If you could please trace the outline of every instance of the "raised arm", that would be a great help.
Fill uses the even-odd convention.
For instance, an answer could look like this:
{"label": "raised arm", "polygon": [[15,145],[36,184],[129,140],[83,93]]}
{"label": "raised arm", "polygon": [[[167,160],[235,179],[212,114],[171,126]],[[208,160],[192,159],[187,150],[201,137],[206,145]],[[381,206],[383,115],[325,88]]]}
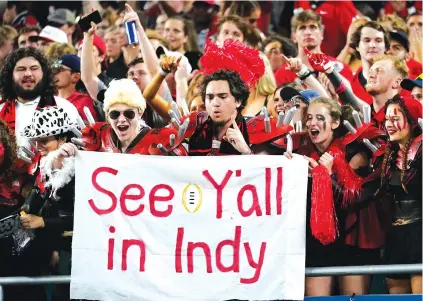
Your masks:
{"label": "raised arm", "polygon": [[[126,5],[127,12],[124,18],[124,22],[130,22],[134,21],[136,25],[137,32],[138,34],[139,44],[141,51],[142,57],[146,65],[151,77],[159,72],[160,66],[160,61],[156,54],[155,50],[150,42],[144,29],[139,19],[138,15],[132,8],[132,7],[127,4]],[[158,91],[161,96],[165,95],[169,90],[165,81],[161,84],[162,88]]]}
{"label": "raised arm", "polygon": [[303,81],[309,88],[315,91],[320,95],[323,97],[329,97],[326,90],[324,88],[321,84],[314,76],[310,76],[310,72],[305,64],[303,64],[300,58],[289,58],[282,54],[282,58],[284,62],[285,62],[287,66],[286,69],[291,71],[297,74],[297,75],[300,79],[306,76],[304,80]]}
{"label": "raised arm", "polygon": [[98,78],[96,73],[96,69],[94,65],[93,48],[93,36],[96,30],[96,26],[92,21],[91,28],[88,32],[84,32],[84,36],[82,45],[81,58],[81,79],[87,89],[89,94],[92,99],[97,99],[98,92],[98,87],[100,79]]}
{"label": "raised arm", "polygon": [[333,85],[335,90],[343,104],[349,104],[353,106],[356,110],[360,111],[367,103],[360,99],[353,93],[349,83],[336,71],[334,70],[334,66],[332,61],[328,58],[326,54],[320,53],[312,53],[305,49],[310,64],[314,70],[324,73],[328,78]]}
{"label": "raised arm", "polygon": [[167,101],[161,97],[156,94],[159,89],[161,84],[165,78],[167,74],[176,70],[180,61],[181,57],[178,59],[174,57],[165,57],[160,64],[161,67],[159,72],[154,76],[152,80],[147,86],[144,90],[143,95],[146,101],[165,121],[169,121],[169,116],[168,111],[172,109],[171,102]]}

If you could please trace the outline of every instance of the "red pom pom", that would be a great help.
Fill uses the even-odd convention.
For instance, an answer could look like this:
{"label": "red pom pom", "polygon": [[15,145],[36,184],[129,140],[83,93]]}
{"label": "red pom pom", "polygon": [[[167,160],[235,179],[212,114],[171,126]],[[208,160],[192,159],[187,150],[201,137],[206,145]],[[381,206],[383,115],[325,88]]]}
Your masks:
{"label": "red pom pom", "polygon": [[249,88],[254,87],[259,79],[263,76],[265,69],[264,63],[258,50],[247,46],[237,41],[230,40],[226,40],[223,46],[219,47],[215,42],[210,41],[206,44],[204,53],[200,60],[200,63],[202,67],[202,73],[208,75],[220,70],[231,70],[237,72]]}
{"label": "red pom pom", "polygon": [[332,180],[326,168],[323,165],[319,165],[312,169],[312,179],[311,206],[311,212],[310,223],[312,235],[324,245],[332,243],[336,240],[338,235],[337,224],[337,219],[334,205],[334,201],[332,189]]}
{"label": "red pom pom", "polygon": [[333,165],[333,171],[336,175],[338,183],[343,187],[343,197],[341,205],[341,208],[347,208],[352,205],[352,201],[360,196],[362,191],[363,178],[357,175],[354,170],[350,167],[349,163],[346,161],[345,156],[340,150],[336,151],[333,150],[329,152],[334,158]]}

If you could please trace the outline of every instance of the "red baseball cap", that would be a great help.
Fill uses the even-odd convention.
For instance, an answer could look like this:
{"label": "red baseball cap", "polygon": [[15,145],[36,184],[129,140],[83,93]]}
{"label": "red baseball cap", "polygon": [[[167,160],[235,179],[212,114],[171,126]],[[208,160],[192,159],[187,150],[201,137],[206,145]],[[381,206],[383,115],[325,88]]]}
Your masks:
{"label": "red baseball cap", "polygon": [[217,5],[215,6],[220,6],[213,0],[196,0],[195,2],[194,0],[194,4],[196,2],[204,2],[212,6]]}
{"label": "red baseball cap", "polygon": [[[106,45],[103,39],[100,37],[96,35],[94,35],[93,40],[93,45],[96,46],[100,53],[101,54],[105,54],[106,52]],[[78,46],[82,44],[83,40],[81,40],[80,42],[79,40]]]}

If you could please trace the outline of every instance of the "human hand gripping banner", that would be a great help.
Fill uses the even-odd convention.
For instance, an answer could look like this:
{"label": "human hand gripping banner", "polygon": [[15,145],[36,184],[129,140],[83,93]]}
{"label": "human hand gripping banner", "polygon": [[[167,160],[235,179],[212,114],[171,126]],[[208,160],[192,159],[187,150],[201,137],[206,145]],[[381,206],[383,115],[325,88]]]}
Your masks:
{"label": "human hand gripping banner", "polygon": [[307,185],[307,162],[299,155],[290,160],[282,156],[171,157],[147,156],[86,152],[81,151],[76,160],[76,195],[72,254],[71,299],[106,300],[186,301],[239,299],[246,300],[300,300],[304,298],[306,195]]}

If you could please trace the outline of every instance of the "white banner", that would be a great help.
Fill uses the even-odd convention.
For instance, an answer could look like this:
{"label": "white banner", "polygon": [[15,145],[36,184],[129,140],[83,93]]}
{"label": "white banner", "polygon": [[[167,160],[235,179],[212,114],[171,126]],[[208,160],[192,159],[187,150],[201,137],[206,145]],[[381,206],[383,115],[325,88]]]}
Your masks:
{"label": "white banner", "polygon": [[290,160],[282,156],[164,157],[88,152],[80,152],[76,161],[76,194],[72,257],[71,299],[127,301],[149,300],[153,301],[185,301],[242,299],[249,300],[304,299],[306,194],[307,190],[307,162],[299,155]]}

